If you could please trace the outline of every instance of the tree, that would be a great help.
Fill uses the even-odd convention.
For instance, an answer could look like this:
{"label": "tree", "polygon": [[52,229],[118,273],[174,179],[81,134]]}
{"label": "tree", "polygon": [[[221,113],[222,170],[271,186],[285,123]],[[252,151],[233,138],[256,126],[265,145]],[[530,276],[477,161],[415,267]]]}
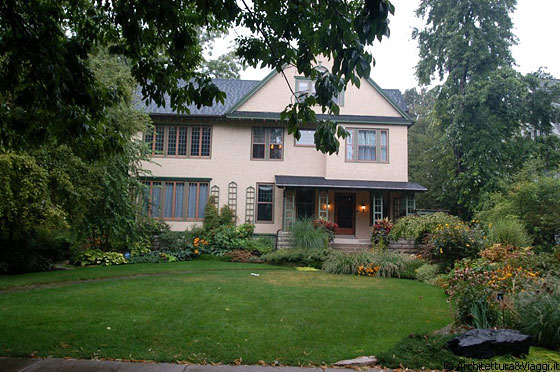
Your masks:
{"label": "tree", "polygon": [[531,150],[525,153],[520,149],[537,149],[533,146],[526,146],[526,140],[521,137],[523,128],[527,125],[539,125],[555,116],[557,109],[550,103],[559,97],[552,89],[543,89],[542,82],[536,83],[540,78],[524,77],[511,68],[513,62],[510,47],[516,43],[510,16],[516,5],[516,0],[493,0],[480,2],[445,0],[429,0],[421,2],[416,14],[426,20],[426,26],[420,30],[414,30],[413,37],[419,41],[420,60],[416,68],[416,73],[420,83],[425,85],[430,84],[436,74],[441,82],[431,115],[432,126],[438,130],[445,145],[451,151],[453,158],[451,178],[455,192],[454,198],[455,210],[464,217],[469,217],[477,207],[481,195],[497,189],[500,179],[510,178],[523,162],[518,157],[531,157]]}
{"label": "tree", "polygon": [[[108,47],[111,53],[126,58],[144,99],[164,106],[164,94],[169,94],[171,107],[178,112],[187,112],[190,104],[201,106],[223,101],[225,96],[212,81],[208,72],[201,71],[202,51],[197,33],[201,29],[224,31],[233,25],[245,26],[253,35],[238,38],[238,54],[243,62],[251,66],[269,67],[280,72],[285,64],[296,66],[299,73],[316,79],[317,94],[287,108],[283,117],[289,121],[289,132],[299,137],[299,124],[316,124],[318,133],[323,138],[318,149],[327,152],[338,151],[338,137],[347,134],[328,121],[318,121],[310,106],[320,104],[325,112],[339,112],[332,96],[349,83],[359,85],[359,78],[369,76],[373,58],[364,47],[389,35],[388,16],[395,12],[390,0],[352,1],[319,1],[302,0],[286,2],[258,0],[249,5],[243,0],[239,3],[235,0],[181,2],[168,0],[149,2],[135,0],[96,1],[6,0],[0,3],[0,50],[4,51],[0,63],[0,115],[2,119],[0,130],[2,147],[25,148],[31,144],[42,144],[53,138],[68,145],[77,151],[85,145],[102,146],[121,152],[123,143],[108,145],[105,140],[106,126],[103,120],[104,110],[124,93],[112,90],[95,79],[87,57],[99,47]],[[330,55],[333,60],[332,72],[315,70],[315,55]],[[187,82],[184,86],[177,86],[178,78]],[[95,152],[87,155],[106,154]]]}
{"label": "tree", "polygon": [[216,31],[208,32],[201,30],[200,39],[200,43],[205,54],[206,54],[211,58],[205,58],[202,63],[201,70],[202,72],[207,74],[212,78],[235,79],[240,79],[240,71],[246,67],[242,64],[240,57],[236,55],[235,50],[229,50],[225,53],[213,58],[214,54],[213,52],[215,39],[224,37],[225,33]]}

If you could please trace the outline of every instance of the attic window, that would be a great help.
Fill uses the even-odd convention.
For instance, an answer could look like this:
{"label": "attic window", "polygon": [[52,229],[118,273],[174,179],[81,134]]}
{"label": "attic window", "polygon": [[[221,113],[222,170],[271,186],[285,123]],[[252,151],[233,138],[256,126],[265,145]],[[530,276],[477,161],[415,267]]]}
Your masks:
{"label": "attic window", "polygon": [[[304,95],[315,95],[316,92],[315,87],[315,81],[313,80],[301,77],[296,77],[295,88],[295,94],[298,99]],[[344,106],[344,90],[341,93],[333,98],[334,103],[340,106]]]}

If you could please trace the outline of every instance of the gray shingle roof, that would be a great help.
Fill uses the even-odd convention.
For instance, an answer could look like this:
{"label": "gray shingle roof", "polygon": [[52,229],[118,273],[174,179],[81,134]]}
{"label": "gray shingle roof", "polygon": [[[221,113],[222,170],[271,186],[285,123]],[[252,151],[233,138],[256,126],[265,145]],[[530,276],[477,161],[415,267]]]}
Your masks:
{"label": "gray shingle roof", "polygon": [[[226,93],[226,97],[224,103],[215,104],[212,106],[203,106],[198,109],[195,104],[188,106],[191,115],[216,116],[221,116],[225,114],[227,110],[233,106],[237,102],[260,82],[256,80],[219,79],[213,79],[214,84],[222,91]],[[169,96],[165,95],[166,104],[165,107],[157,106],[153,101],[151,104],[145,105],[146,111],[151,114],[175,114],[175,111],[170,107],[169,100]],[[184,82],[180,82],[179,84],[184,84]]]}
{"label": "gray shingle roof", "polygon": [[[226,93],[226,98],[224,104],[216,104],[209,107],[203,106],[199,109],[194,105],[188,106],[190,110],[190,115],[215,116],[221,116],[225,114],[227,110],[240,100],[261,81],[253,80],[223,79],[213,79],[214,84],[222,91]],[[146,109],[149,114],[175,114],[176,112],[171,109],[169,102],[169,95],[165,96],[166,103],[165,107],[158,106],[153,102],[149,104],[144,104],[140,103],[139,105]],[[383,89],[386,95],[390,97],[403,111],[408,111],[407,107],[401,92],[397,89]]]}
{"label": "gray shingle roof", "polygon": [[379,181],[350,180],[330,179],[326,179],[323,177],[299,176],[275,175],[275,182],[277,187],[303,187],[326,188],[366,189],[398,190],[401,191],[427,191],[427,188],[417,183],[411,182]]}

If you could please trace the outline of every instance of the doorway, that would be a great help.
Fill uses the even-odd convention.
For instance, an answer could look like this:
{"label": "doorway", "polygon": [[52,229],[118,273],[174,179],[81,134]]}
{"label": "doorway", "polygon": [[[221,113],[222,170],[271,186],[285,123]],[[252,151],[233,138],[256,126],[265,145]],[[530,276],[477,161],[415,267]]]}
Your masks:
{"label": "doorway", "polygon": [[297,217],[299,219],[309,218],[313,218],[315,213],[315,189],[300,189],[296,191]]}
{"label": "doorway", "polygon": [[344,235],[355,235],[355,193],[335,193],[335,201],[334,205],[335,211],[335,221],[339,226],[334,233]]}

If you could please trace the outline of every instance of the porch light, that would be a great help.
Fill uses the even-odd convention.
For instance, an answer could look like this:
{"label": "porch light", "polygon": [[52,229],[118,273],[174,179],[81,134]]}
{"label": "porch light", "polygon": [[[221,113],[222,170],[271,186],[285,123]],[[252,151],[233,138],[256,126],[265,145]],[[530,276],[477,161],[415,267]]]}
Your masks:
{"label": "porch light", "polygon": [[365,204],[362,204],[360,207],[361,211],[364,212],[365,212],[366,208]]}
{"label": "porch light", "polygon": [[327,204],[327,209],[330,209],[331,205],[329,204],[331,203]]}

